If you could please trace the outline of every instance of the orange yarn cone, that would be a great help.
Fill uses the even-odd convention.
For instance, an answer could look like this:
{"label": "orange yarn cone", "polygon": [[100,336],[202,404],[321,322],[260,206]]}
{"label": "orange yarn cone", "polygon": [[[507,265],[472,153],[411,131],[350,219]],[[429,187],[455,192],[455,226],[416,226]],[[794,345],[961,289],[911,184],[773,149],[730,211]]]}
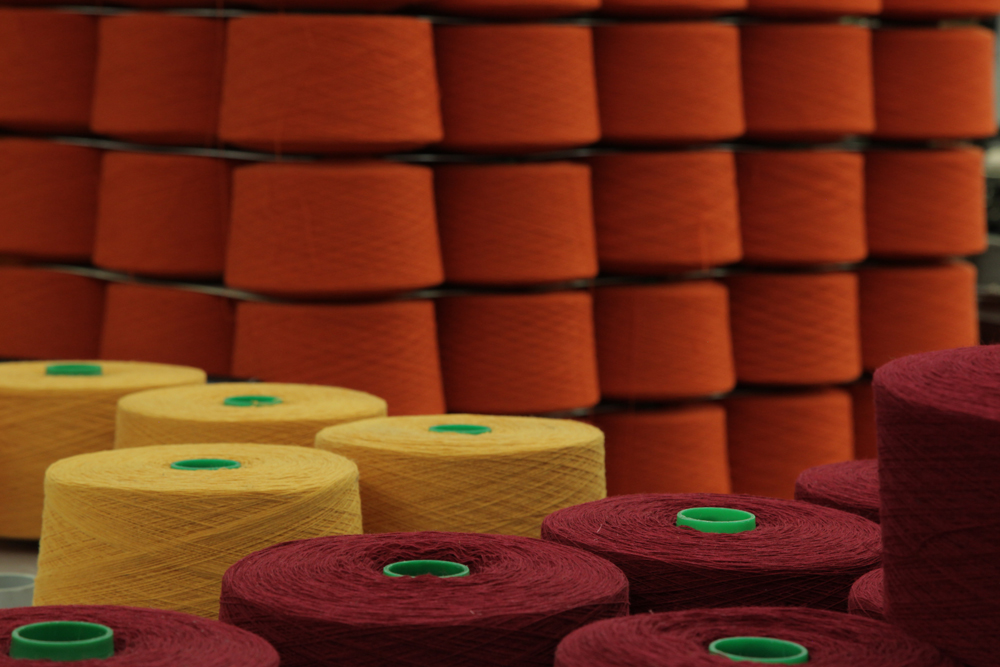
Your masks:
{"label": "orange yarn cone", "polygon": [[239,146],[275,152],[356,153],[383,153],[417,148],[442,138],[430,24],[408,17],[283,15],[261,15],[232,19],[228,22],[226,61],[219,135],[222,140]]}
{"label": "orange yarn cone", "polygon": [[834,17],[848,15],[872,15],[877,14],[882,10],[883,0],[749,0],[748,13],[765,16],[802,17]]}
{"label": "orange yarn cone", "polygon": [[[379,13],[396,12],[412,4],[412,0],[244,0],[247,5],[260,8],[281,10],[292,9],[314,9],[338,12],[343,11],[369,13]],[[193,1],[199,1],[203,4],[205,0],[189,0]]]}
{"label": "orange yarn cone", "polygon": [[975,267],[966,261],[931,266],[866,268],[860,271],[860,302],[862,347],[865,369],[871,371],[896,358],[929,351],[978,345],[979,339]]}
{"label": "orange yarn cone", "polygon": [[365,161],[323,164],[266,163],[237,168],[234,173],[232,218],[226,265],[226,285],[263,293],[300,296],[329,296],[397,292],[435,285],[444,280],[434,213],[432,171],[426,167],[387,162]]}
{"label": "orange yarn cone", "polygon": [[874,75],[875,79],[876,137],[901,140],[983,138],[997,134],[997,123],[994,110],[994,36],[992,31],[979,27],[948,28],[878,29],[874,35]]}
{"label": "orange yarn cone", "polygon": [[803,470],[820,465],[850,460],[853,456],[853,437],[850,393],[841,389],[827,388],[813,391],[782,394],[757,394],[734,396],[726,400],[729,452],[733,492],[790,499],[794,498],[795,480]]}
{"label": "orange yarn cone", "polygon": [[208,375],[230,376],[235,313],[233,302],[225,298],[192,291],[136,284],[109,284],[107,293],[100,352],[101,359],[154,362],[190,366],[203,369]]}
{"label": "orange yarn cone", "polygon": [[888,258],[926,258],[980,254],[986,249],[986,195],[984,173],[984,152],[976,146],[950,149],[932,150],[869,151],[866,155],[866,196],[868,242],[873,256]]}
{"label": "orange yarn cone", "polygon": [[852,272],[827,273],[747,274],[733,276],[727,280],[730,289],[733,342],[738,381],[755,384],[806,385],[849,382],[861,375],[861,356],[858,317],[858,276]]}
{"label": "orange yarn cone", "polygon": [[468,296],[441,299],[438,303],[438,315],[442,368],[449,411],[494,414],[533,414],[591,406],[599,401],[591,296],[584,292],[555,292],[546,294]]}
{"label": "orange yarn cone", "polygon": [[595,323],[601,392],[603,397],[636,400],[665,400],[697,397],[730,391],[735,384],[728,306],[728,292],[724,285],[713,281],[691,281],[660,285],[627,286],[598,288],[595,293]]}
{"label": "orange yarn cone", "polygon": [[94,263],[103,268],[142,275],[173,278],[215,278],[222,275],[229,214],[229,189],[230,165],[224,160],[182,155],[108,152],[103,155]]}
{"label": "orange yarn cone", "polygon": [[25,267],[1,266],[0,271],[0,338],[0,358],[13,359],[92,359],[97,357],[104,296],[104,284],[96,280],[66,273]]}
{"label": "orange yarn cone", "polygon": [[940,19],[945,18],[990,17],[1000,14],[1000,0],[883,0],[883,14],[888,17],[907,19]]}
{"label": "orange yarn cone", "polygon": [[871,380],[863,380],[850,386],[849,389],[852,395],[855,445],[854,452],[856,459],[877,459],[877,439],[875,417],[874,399]]}
{"label": "orange yarn cone", "polygon": [[600,139],[594,72],[591,29],[578,26],[531,24],[465,25],[437,26],[434,33],[444,130],[443,148],[469,152],[514,153],[553,150],[587,145]]}
{"label": "orange yarn cone", "polygon": [[745,263],[766,265],[796,265],[856,262],[866,258],[864,203],[864,162],[861,154],[840,151],[749,151],[737,154],[741,228]]}
{"label": "orange yarn cone", "polygon": [[688,143],[731,139],[744,133],[739,56],[739,32],[734,26],[705,22],[608,25],[595,28],[595,60],[599,95],[602,133],[605,141],[633,144]]}
{"label": "orange yarn cone", "polygon": [[569,16],[598,9],[602,4],[601,0],[424,0],[414,3],[416,8],[432,14],[440,14],[504,19],[525,18],[539,19]]}
{"label": "orange yarn cone", "polygon": [[211,146],[216,142],[221,91],[224,52],[225,22],[221,20],[148,13],[101,17],[99,27],[100,46],[94,85],[94,97],[91,127],[93,132],[141,143],[157,143]]}
{"label": "orange yarn cone", "polygon": [[703,17],[736,12],[746,9],[748,0],[603,0],[601,7],[602,14],[621,16],[691,17]]}
{"label": "orange yarn cone", "polygon": [[31,132],[86,132],[90,116],[97,36],[96,17],[52,10],[0,8],[0,127]]}
{"label": "orange yarn cone", "polygon": [[705,403],[658,410],[602,414],[594,417],[594,422],[605,434],[606,470],[609,496],[639,493],[727,493],[731,491],[726,441],[726,417],[724,408],[719,404]]}
{"label": "orange yarn cone", "polygon": [[625,153],[592,157],[595,220],[600,264],[602,271],[627,274],[657,274],[715,267],[738,261],[742,256],[737,205],[736,170],[732,152],[710,150],[666,153]]}
{"label": "orange yarn cone", "polygon": [[233,369],[234,376],[267,381],[335,385],[372,393],[388,401],[389,415],[436,414],[445,411],[434,319],[434,305],[432,301],[414,300],[361,304],[325,305],[288,305],[246,302],[238,304]]}
{"label": "orange yarn cone", "polygon": [[597,270],[589,166],[570,162],[479,165],[467,164],[443,165],[434,168],[437,216],[446,276],[449,283],[511,286],[548,283],[595,277]]}
{"label": "orange yarn cone", "polygon": [[747,135],[758,138],[793,140],[812,140],[835,139],[846,135],[871,133],[875,128],[873,103],[871,33],[868,29],[854,26],[829,24],[744,25],[741,30],[743,78]]}

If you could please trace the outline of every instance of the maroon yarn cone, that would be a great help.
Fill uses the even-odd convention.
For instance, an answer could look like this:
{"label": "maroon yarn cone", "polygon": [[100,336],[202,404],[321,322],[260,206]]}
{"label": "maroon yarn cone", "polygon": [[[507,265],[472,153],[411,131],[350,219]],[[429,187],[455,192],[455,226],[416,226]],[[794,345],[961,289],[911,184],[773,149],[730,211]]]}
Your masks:
{"label": "maroon yarn cone", "polygon": [[879,511],[880,507],[877,460],[868,459],[816,466],[803,471],[796,480],[795,489],[795,499],[819,505],[830,507],[862,516],[874,522],[879,522]]}
{"label": "maroon yarn cone", "polygon": [[[878,525],[856,515],[802,502],[741,495],[701,494],[642,494],[609,498],[564,509],[547,516],[542,527],[542,538],[580,548],[605,558],[617,565],[629,579],[631,614],[699,608],[753,606],[805,606],[846,611],[849,588],[858,577],[880,564],[880,535]],[[750,531],[732,534],[707,533],[675,526],[678,511],[696,507],[726,507],[755,514],[757,527]]]}
{"label": "maroon yarn cone", "polygon": [[[629,587],[623,574],[609,563],[586,552],[532,538],[481,534],[426,532],[327,537],[282,544],[249,555],[230,568],[223,579],[220,619],[261,635],[277,646],[283,667],[383,667],[387,666],[438,667],[551,666],[557,644],[572,630],[594,621],[626,614]],[[383,575],[385,565],[408,560],[445,560],[467,565],[469,576],[442,579],[431,575],[397,578]]]}
{"label": "maroon yarn cone", "polygon": [[896,359],[877,370],[874,380],[880,473],[887,619],[915,636],[923,637],[955,658],[974,667],[994,667],[1000,663],[995,643],[1000,627],[1000,484],[996,478],[1000,465],[1000,345],[938,351]]}
{"label": "maroon yarn cone", "polygon": [[881,567],[859,578],[852,587],[848,601],[849,613],[879,620],[885,620],[884,579],[884,571]]}

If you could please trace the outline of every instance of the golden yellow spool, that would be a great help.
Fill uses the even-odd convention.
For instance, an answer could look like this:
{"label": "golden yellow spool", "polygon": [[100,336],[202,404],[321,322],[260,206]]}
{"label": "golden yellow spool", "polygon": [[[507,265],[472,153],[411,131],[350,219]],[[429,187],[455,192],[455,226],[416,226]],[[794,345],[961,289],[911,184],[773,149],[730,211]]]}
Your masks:
{"label": "golden yellow spool", "polygon": [[372,419],[326,428],[317,435],[316,447],[354,459],[361,473],[361,495],[365,513],[365,530],[370,533],[428,530],[493,533],[538,537],[543,518],[555,510],[605,497],[604,438],[601,430],[576,421],[538,418],[455,414],[445,415]]}
{"label": "golden yellow spool", "polygon": [[[216,443],[212,444],[153,446],[101,452],[64,459],[51,466],[46,475],[46,497],[34,605],[107,604],[169,609],[215,618],[218,614],[221,579],[226,569],[245,555],[276,543],[328,535],[360,533],[362,529],[357,467],[351,461],[321,450],[277,445]],[[178,461],[236,461],[238,468],[188,464],[196,469],[174,469]]]}
{"label": "golden yellow spool", "polygon": [[195,442],[237,442],[313,446],[316,434],[323,428],[337,424],[386,415],[386,401],[365,392],[329,386],[275,383],[219,383],[206,385],[160,389],[136,393],[122,399],[118,405],[115,449],[162,444],[179,444]]}
{"label": "golden yellow spool", "polygon": [[44,475],[49,464],[68,456],[109,449],[113,447],[116,405],[120,397],[133,392],[157,387],[205,383],[205,371],[189,367],[150,363],[105,361],[0,362],[0,538],[39,539],[41,525]]}

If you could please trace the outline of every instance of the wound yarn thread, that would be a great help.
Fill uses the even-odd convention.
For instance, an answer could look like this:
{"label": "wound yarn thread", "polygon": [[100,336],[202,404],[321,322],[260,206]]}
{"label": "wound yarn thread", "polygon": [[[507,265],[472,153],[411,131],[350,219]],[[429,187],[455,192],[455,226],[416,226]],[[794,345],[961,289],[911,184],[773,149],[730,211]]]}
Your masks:
{"label": "wound yarn thread", "polygon": [[602,6],[602,0],[424,0],[411,3],[417,8],[433,14],[440,14],[475,17],[509,19],[523,18],[540,19],[569,16],[598,9]]}
{"label": "wound yarn thread", "polygon": [[852,587],[849,598],[849,614],[880,620],[885,620],[884,573],[883,568],[878,568],[859,578]]}
{"label": "wound yarn thread", "polygon": [[839,17],[847,15],[876,15],[883,9],[884,0],[748,0],[748,13],[756,15],[767,16],[806,18],[822,18]]}
{"label": "wound yarn thread", "polygon": [[861,460],[830,464],[809,468],[801,473],[795,483],[795,499],[830,507],[853,513],[878,523],[880,506],[878,476],[878,464],[876,460]]}
{"label": "wound yarn thread", "polygon": [[871,380],[865,379],[849,387],[852,397],[852,404],[854,416],[855,453],[855,459],[877,459],[877,440],[875,422],[875,412],[872,385]]}
{"label": "wound yarn thread", "polygon": [[615,16],[698,17],[704,17],[735,12],[746,9],[748,0],[603,0],[600,13]]}
{"label": "wound yarn thread", "polygon": [[990,17],[1000,13],[1000,1],[996,0],[882,0],[883,6],[883,14],[889,17],[895,17],[907,19],[934,19],[951,18]]}

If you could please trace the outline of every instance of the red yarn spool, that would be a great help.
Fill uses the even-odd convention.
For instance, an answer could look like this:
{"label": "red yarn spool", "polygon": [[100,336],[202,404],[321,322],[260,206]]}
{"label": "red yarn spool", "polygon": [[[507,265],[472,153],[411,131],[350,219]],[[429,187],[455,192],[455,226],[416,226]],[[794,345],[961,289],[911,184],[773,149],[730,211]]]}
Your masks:
{"label": "red yarn spool", "polygon": [[994,36],[992,31],[979,27],[948,28],[879,29],[874,33],[873,52],[875,89],[876,137],[902,140],[984,138],[997,134],[997,123],[994,108]]}
{"label": "red yarn spool", "polygon": [[[283,667],[354,667],[396,664],[459,666],[551,666],[557,643],[570,632],[594,621],[627,614],[628,584],[621,572],[610,564],[585,552],[531,538],[482,534],[426,532],[327,537],[282,544],[249,555],[231,567],[223,578],[220,619],[261,635],[277,646]],[[469,575],[443,578],[431,575],[395,578],[383,574],[384,566],[414,559],[447,561],[467,566]]]}
{"label": "red yarn spool", "polygon": [[883,568],[878,568],[859,578],[852,587],[848,600],[849,612],[854,615],[885,621],[884,572]]}
{"label": "red yarn spool", "polygon": [[224,52],[225,22],[221,20],[147,13],[101,17],[99,27],[99,50],[94,86],[93,114],[90,127],[93,132],[141,143],[159,143],[209,146],[214,143],[218,126]]}
{"label": "red yarn spool", "polygon": [[[880,527],[866,519],[833,509],[804,503],[740,495],[696,494],[650,494],[613,497],[560,510],[548,516],[542,526],[542,538],[583,549],[607,559],[619,567],[629,579],[631,614],[696,608],[784,605],[846,610],[847,594],[856,578],[879,564]],[[730,508],[756,515],[756,529],[733,534],[709,533],[675,525],[678,511],[699,507]]]}
{"label": "red yarn spool", "polygon": [[[908,635],[885,623],[826,611],[785,608],[696,610],[666,614],[641,615],[595,623],[571,634],[561,643],[556,655],[555,667],[716,667],[737,660],[746,660],[751,664],[766,661],[749,658],[728,658],[711,654],[707,648],[715,640],[732,637],[768,637],[796,643],[808,649],[808,664],[814,667],[840,667],[847,665],[858,667],[958,667],[954,663],[929,644]],[[772,659],[766,662],[784,662]]]}
{"label": "red yarn spool", "polygon": [[863,380],[850,386],[849,389],[852,395],[852,402],[854,417],[855,459],[877,459],[877,442],[875,422],[875,413],[873,392],[870,380]]}
{"label": "red yarn spool", "polygon": [[882,0],[884,6],[882,14],[888,17],[907,19],[942,19],[947,18],[992,17],[1000,13],[1000,0]]}
{"label": "red yarn spool", "polygon": [[774,265],[797,265],[857,262],[866,258],[864,158],[858,153],[839,151],[754,151],[737,154],[741,230],[745,262],[751,264]]}
{"label": "red yarn spool", "polygon": [[589,167],[571,162],[543,163],[474,165],[462,164],[436,166],[434,170],[437,216],[445,274],[449,283],[511,286],[548,283],[596,277],[597,267]]}
{"label": "red yarn spool", "polygon": [[790,499],[795,497],[795,480],[804,469],[853,459],[851,396],[845,391],[835,387],[795,393],[734,396],[726,400],[729,452],[733,489],[736,493],[745,493]]}
{"label": "red yarn spool", "polygon": [[279,657],[275,649],[260,637],[225,623],[172,611],[116,606],[67,605],[28,607],[0,610],[0,667],[29,667],[55,664],[50,660],[16,659],[9,657],[11,633],[21,625],[68,620],[105,625],[113,630],[115,650],[114,656],[104,659],[87,659],[70,661],[76,667],[205,667],[279,667]]}
{"label": "red yarn spool", "polygon": [[0,8],[0,91],[0,126],[21,131],[54,133],[61,132],[86,132],[89,124],[97,41],[97,17],[51,10]]}
{"label": "red yarn spool", "polygon": [[364,304],[320,305],[287,305],[249,302],[238,304],[232,373],[238,377],[255,378],[266,381],[335,385],[369,392],[388,400],[390,415],[434,414],[444,412],[444,399],[435,330],[434,305],[429,301],[414,300]]}
{"label": "red yarn spool", "polygon": [[261,15],[233,19],[228,22],[226,61],[219,134],[223,141],[240,146],[275,152],[380,153],[413,149],[440,140],[441,130],[431,31],[427,21],[406,17],[285,15]]}
{"label": "red yarn spool", "polygon": [[537,19],[569,16],[598,9],[602,4],[601,0],[422,0],[414,3],[417,9],[424,10],[432,14],[440,14],[503,19],[528,18]]}
{"label": "red yarn spool", "polygon": [[871,151],[866,154],[866,212],[869,247],[873,256],[885,258],[923,258],[981,254],[986,248],[986,198],[983,150],[975,146],[947,149],[929,150]]}
{"label": "red yarn spool", "polygon": [[605,433],[606,469],[609,496],[636,493],[729,493],[731,489],[726,445],[725,410],[720,404],[702,403],[663,409],[601,414],[594,417],[592,422]]}
{"label": "red yarn spool", "polygon": [[730,289],[733,342],[737,376],[741,382],[761,384],[803,385],[848,382],[854,380],[861,374],[861,357],[858,315],[858,276],[848,272],[827,273],[747,274],[733,276],[727,280]]}
{"label": "red yarn spool", "polygon": [[427,167],[385,162],[367,161],[323,164],[266,163],[238,168],[234,171],[232,217],[226,264],[226,284],[233,287],[270,294],[316,297],[399,292],[436,285],[444,279],[435,221],[432,171]]}
{"label": "red yarn spool", "polygon": [[29,359],[92,359],[97,357],[104,297],[104,285],[99,281],[67,273],[15,266],[0,266],[0,319],[4,324],[0,329],[0,358]]}
{"label": "red yarn spool", "polygon": [[877,460],[864,460],[862,461],[848,461],[809,468],[801,473],[795,483],[795,499],[830,507],[853,513],[878,523],[880,507]]}
{"label": "red yarn spool", "polygon": [[979,338],[975,267],[966,261],[946,264],[909,267],[879,267],[867,268],[859,272],[862,351],[865,370],[872,371],[893,359],[928,351],[977,345]]}
{"label": "red yarn spool", "polygon": [[743,79],[747,133],[750,137],[789,140],[811,140],[834,139],[847,135],[871,133],[875,128],[873,105],[871,32],[867,28],[832,24],[763,24],[743,26],[741,30]]}
{"label": "red yarn spool", "polygon": [[737,27],[709,22],[678,22],[607,25],[595,28],[595,59],[603,139],[607,141],[634,144],[691,143],[735,138],[744,132],[739,56],[739,35]]}
{"label": "red yarn spool", "polygon": [[601,9],[603,14],[619,16],[691,17],[704,17],[730,13],[746,9],[748,0],[602,0]]}
{"label": "red yarn spool", "polygon": [[687,281],[670,284],[601,287],[595,292],[594,313],[601,392],[604,397],[635,400],[666,400],[697,397],[730,391],[736,384],[730,332],[728,289],[716,281]]}
{"label": "red yarn spool", "polygon": [[101,167],[94,263],[103,268],[142,275],[171,278],[216,278],[222,275],[229,222],[230,166],[226,161],[210,158],[179,155],[120,152],[105,152]]}
{"label": "red yarn spool", "polygon": [[584,292],[556,292],[543,294],[466,296],[442,299],[438,303],[438,321],[442,369],[449,411],[494,414],[534,414],[592,406],[600,400],[598,383],[591,296]]}
{"label": "red yarn spool", "polygon": [[232,301],[222,297],[186,290],[135,284],[112,284],[108,286],[99,358],[105,359],[142,361],[191,366],[205,370],[209,375],[230,376],[235,310]]}
{"label": "red yarn spool", "polygon": [[748,13],[764,16],[795,17],[814,18],[835,17],[847,15],[872,15],[877,14],[882,10],[884,0],[749,0],[749,6]]}
{"label": "red yarn spool", "polygon": [[1000,347],[990,346],[932,352],[893,361],[876,372],[874,383],[878,425],[886,611],[888,621],[913,635],[926,639],[959,661],[973,667],[993,666],[997,659],[993,645],[1000,622],[1000,578],[996,576],[997,546],[1000,542],[1000,494],[995,480],[1000,458]]}
{"label": "red yarn spool", "polygon": [[88,261],[93,250],[100,154],[98,150],[33,139],[3,138],[0,142],[0,216],[0,252],[41,259]]}
{"label": "red yarn spool", "polygon": [[592,157],[595,220],[600,264],[603,271],[630,274],[659,274],[719,266],[739,261],[742,256],[737,199],[736,170],[732,153],[712,150],[668,153],[625,153]]}
{"label": "red yarn spool", "polygon": [[440,25],[435,28],[434,35],[444,128],[443,148],[467,152],[518,153],[561,149],[587,145],[600,139],[594,70],[591,28],[571,25],[509,24],[505,25]]}

